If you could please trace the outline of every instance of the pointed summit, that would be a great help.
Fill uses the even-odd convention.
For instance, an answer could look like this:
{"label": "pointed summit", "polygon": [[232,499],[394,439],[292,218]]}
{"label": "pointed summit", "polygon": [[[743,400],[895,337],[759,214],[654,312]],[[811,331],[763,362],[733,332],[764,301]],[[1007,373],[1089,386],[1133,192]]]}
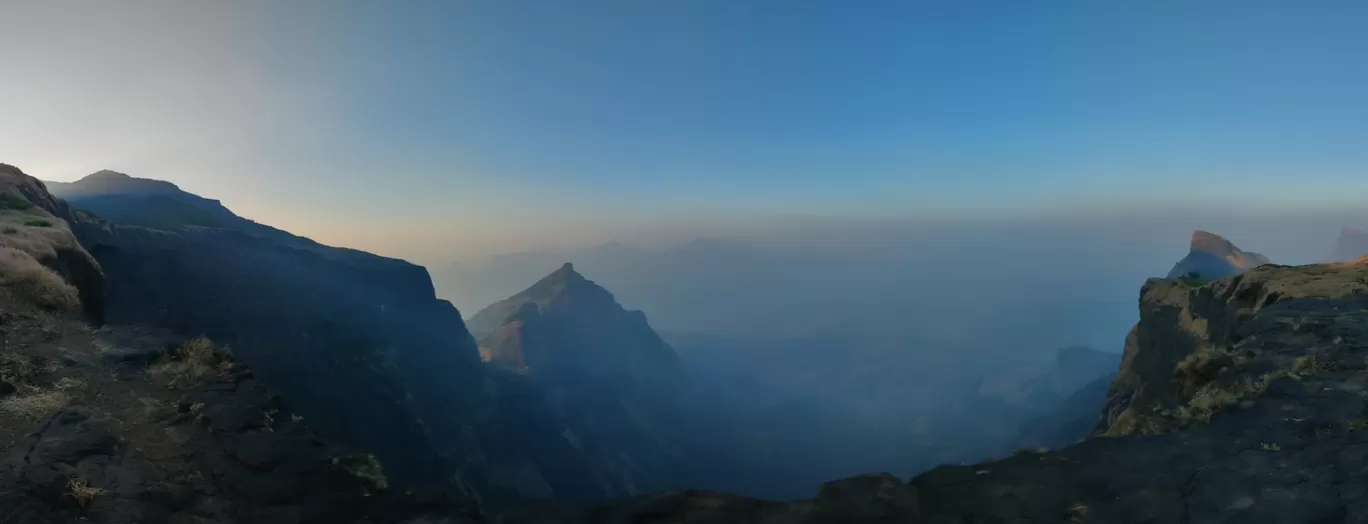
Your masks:
{"label": "pointed summit", "polygon": [[1219,235],[1202,230],[1194,230],[1191,237],[1190,250],[1196,252],[1204,252],[1223,257],[1240,250],[1233,243]]}
{"label": "pointed summit", "polygon": [[1228,240],[1219,235],[1202,230],[1195,230],[1192,234],[1189,253],[1172,268],[1166,278],[1177,278],[1196,275],[1200,279],[1213,280],[1242,273],[1255,267],[1271,262],[1266,257],[1257,253],[1243,251]]}
{"label": "pointed summit", "polygon": [[1348,227],[1344,227],[1341,232],[1332,251],[1327,257],[1327,262],[1335,262],[1354,261],[1368,254],[1368,232]]}

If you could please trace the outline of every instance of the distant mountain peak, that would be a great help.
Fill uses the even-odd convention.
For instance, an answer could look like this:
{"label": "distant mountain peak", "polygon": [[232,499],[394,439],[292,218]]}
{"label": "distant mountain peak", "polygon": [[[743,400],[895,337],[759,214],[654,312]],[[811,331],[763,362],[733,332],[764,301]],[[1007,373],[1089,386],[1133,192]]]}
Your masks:
{"label": "distant mountain peak", "polygon": [[101,170],[82,178],[84,179],[100,178],[113,179],[132,179],[133,177],[124,173],[106,169]]}
{"label": "distant mountain peak", "polygon": [[1243,251],[1230,241],[1217,234],[1202,230],[1195,230],[1192,234],[1189,253],[1172,268],[1166,278],[1177,278],[1194,275],[1204,279],[1217,279],[1242,273],[1260,265],[1270,263],[1269,259],[1261,254]]}
{"label": "distant mountain peak", "polygon": [[1355,261],[1368,254],[1368,232],[1350,227],[1343,227],[1332,251],[1327,258],[1327,262],[1336,262]]}
{"label": "distant mountain peak", "polygon": [[1193,251],[1204,252],[1219,256],[1223,256],[1240,251],[1234,244],[1225,238],[1217,234],[1202,230],[1194,230],[1191,238],[1190,249]]}

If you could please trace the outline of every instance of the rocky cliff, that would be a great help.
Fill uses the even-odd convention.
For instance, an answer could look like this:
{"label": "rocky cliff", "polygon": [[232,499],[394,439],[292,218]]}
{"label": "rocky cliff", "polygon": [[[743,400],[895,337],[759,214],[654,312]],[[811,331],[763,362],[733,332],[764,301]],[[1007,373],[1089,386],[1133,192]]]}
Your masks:
{"label": "rocky cliff", "polygon": [[436,298],[426,269],[406,262],[347,249],[334,248],[238,217],[217,201],[186,193],[172,184],[105,171],[71,184],[54,186],[76,206],[110,216],[77,221],[74,230],[110,276],[106,294],[111,323],[155,325],[189,336],[204,334],[233,348],[236,357],[276,390],[324,436],[376,454],[399,483],[448,483],[490,504],[535,498],[596,499],[640,491],[632,474],[605,471],[605,464],[624,462],[612,434],[567,428],[570,418],[532,381],[482,364],[474,342],[455,307]]}

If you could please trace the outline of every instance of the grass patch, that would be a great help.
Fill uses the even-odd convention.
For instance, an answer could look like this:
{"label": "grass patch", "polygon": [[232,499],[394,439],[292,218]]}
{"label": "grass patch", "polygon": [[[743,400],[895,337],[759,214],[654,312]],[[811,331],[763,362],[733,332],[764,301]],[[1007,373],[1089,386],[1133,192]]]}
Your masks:
{"label": "grass patch", "polygon": [[70,402],[70,398],[65,392],[57,391],[47,391],[34,393],[22,396],[13,396],[0,401],[0,410],[13,415],[29,420],[36,420],[52,413],[64,407]]}
{"label": "grass patch", "polygon": [[343,469],[364,482],[370,490],[382,491],[388,488],[388,479],[384,474],[381,464],[375,456],[370,454],[356,454],[343,457],[335,457],[331,459],[333,465]]}
{"label": "grass patch", "polygon": [[14,293],[43,308],[51,310],[62,310],[73,309],[79,305],[79,297],[76,289],[53,271],[40,263],[29,253],[10,247],[0,247],[0,284],[8,288]]}
{"label": "grass patch", "polygon": [[7,192],[0,192],[0,209],[5,210],[11,210],[26,211],[34,208],[36,206],[33,203],[21,196]]}
{"label": "grass patch", "polygon": [[1241,363],[1233,353],[1226,349],[1203,345],[1187,356],[1175,366],[1174,375],[1178,380],[1179,385],[1184,394],[1193,394],[1202,387],[1216,379],[1221,371],[1231,366]]}
{"label": "grass patch", "polygon": [[54,225],[51,221],[44,219],[32,219],[24,222],[24,226],[35,227],[43,227],[50,228]]}
{"label": "grass patch", "polygon": [[1278,444],[1274,443],[1261,443],[1260,449],[1264,451],[1271,452],[1276,452],[1281,450],[1281,448]]}
{"label": "grass patch", "polygon": [[1212,416],[1223,411],[1227,408],[1263,393],[1273,381],[1283,378],[1291,378],[1300,381],[1300,376],[1290,371],[1280,371],[1262,375],[1256,380],[1239,382],[1228,387],[1222,387],[1216,383],[1210,383],[1200,389],[1192,397],[1187,404],[1170,413],[1185,424],[1200,422],[1209,423]]}
{"label": "grass patch", "polygon": [[184,343],[180,349],[149,368],[148,373],[166,381],[169,387],[177,388],[190,386],[207,377],[225,375],[232,365],[231,361],[223,356],[212,341],[204,337],[198,337]]}

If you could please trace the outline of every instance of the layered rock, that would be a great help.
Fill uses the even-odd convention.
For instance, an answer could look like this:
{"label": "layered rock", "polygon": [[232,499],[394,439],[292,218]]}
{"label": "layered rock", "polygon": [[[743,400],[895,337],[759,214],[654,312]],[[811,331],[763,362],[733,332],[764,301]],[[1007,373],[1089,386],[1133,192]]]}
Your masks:
{"label": "layered rock", "polygon": [[1193,277],[1206,280],[1212,280],[1238,274],[1263,264],[1270,263],[1269,259],[1260,254],[1243,251],[1221,236],[1201,230],[1193,231],[1189,253],[1173,266],[1166,278]]}

